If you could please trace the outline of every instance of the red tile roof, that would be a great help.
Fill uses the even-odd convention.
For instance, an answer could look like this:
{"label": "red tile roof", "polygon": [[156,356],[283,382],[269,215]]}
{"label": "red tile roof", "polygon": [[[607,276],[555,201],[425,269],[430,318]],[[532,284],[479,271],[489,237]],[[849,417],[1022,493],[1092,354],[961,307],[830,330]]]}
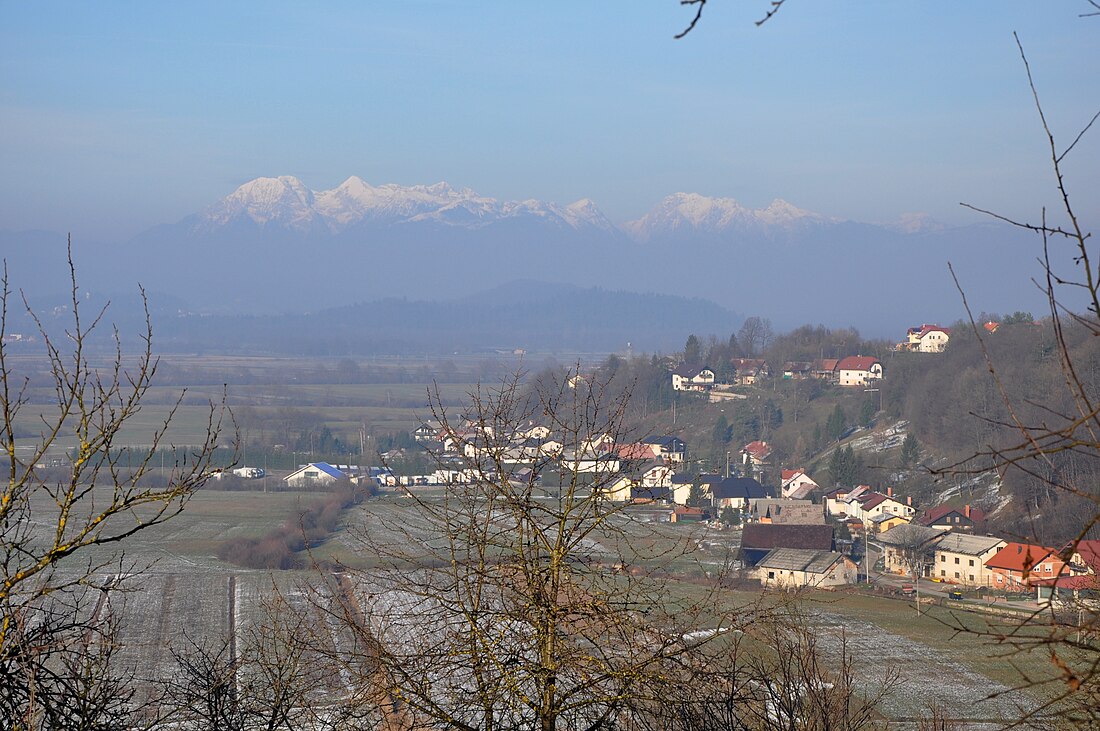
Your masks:
{"label": "red tile roof", "polygon": [[757,459],[763,459],[771,453],[771,448],[766,442],[760,441],[752,441],[744,446],[741,451],[750,455]]}
{"label": "red tile roof", "polygon": [[996,554],[984,563],[988,568],[997,568],[1027,573],[1034,566],[1040,563],[1048,557],[1056,553],[1055,549],[1024,543],[1010,542]]}
{"label": "red tile roof", "polygon": [[781,479],[784,483],[791,479],[800,474],[805,474],[804,469],[800,468],[788,470],[787,469],[781,470]]}
{"label": "red tile roof", "polygon": [[835,370],[856,370],[865,371],[869,370],[874,364],[879,362],[878,359],[871,356],[850,356],[841,359]]}

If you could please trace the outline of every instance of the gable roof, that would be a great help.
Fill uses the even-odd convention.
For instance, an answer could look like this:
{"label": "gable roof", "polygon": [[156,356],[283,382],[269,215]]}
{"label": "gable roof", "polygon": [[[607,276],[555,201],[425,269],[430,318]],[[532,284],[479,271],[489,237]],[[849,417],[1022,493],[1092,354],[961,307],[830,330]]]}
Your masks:
{"label": "gable roof", "polygon": [[829,372],[835,371],[840,361],[837,359],[828,358],[830,359],[821,358],[814,361],[812,366],[813,370]]}
{"label": "gable roof", "polygon": [[1081,540],[1070,546],[1079,555],[1086,566],[1096,572],[1100,574],[1100,540]]}
{"label": "gable roof", "polygon": [[877,358],[870,356],[849,356],[840,360],[836,367],[836,370],[847,370],[868,371],[875,364],[880,362]]}
{"label": "gable roof", "polygon": [[881,543],[902,548],[915,548],[920,547],[947,533],[946,529],[929,527],[910,524],[902,524],[894,527],[880,534],[877,539]]}
{"label": "gable roof", "polygon": [[641,444],[656,445],[671,448],[677,448],[684,445],[683,441],[677,437],[666,435],[650,435],[641,440]]}
{"label": "gable roof", "polygon": [[986,567],[997,568],[1013,571],[1028,572],[1034,566],[1040,563],[1050,556],[1056,553],[1055,549],[1026,543],[1010,542],[996,554],[985,562]]}
{"label": "gable roof", "polygon": [[750,523],[744,527],[742,535],[742,549],[770,549],[779,548],[810,549],[828,551],[833,550],[833,529],[831,525],[815,524],[772,524]]}
{"label": "gable roof", "polygon": [[1001,539],[990,536],[979,536],[956,533],[950,533],[938,539],[935,550],[940,551],[978,556],[987,552],[1005,542]]}
{"label": "gable roof", "polygon": [[836,552],[805,549],[775,548],[755,564],[759,568],[788,570],[819,574],[828,572],[833,566],[844,558],[842,554]]}
{"label": "gable roof", "polygon": [[743,453],[747,453],[758,459],[762,459],[771,454],[771,448],[767,442],[757,440],[749,443],[744,446],[741,451]]}
{"label": "gable roof", "polygon": [[756,480],[752,478],[736,477],[729,477],[711,486],[712,496],[716,499],[740,498],[749,499],[758,499],[770,497],[768,490]]}
{"label": "gable roof", "polygon": [[[953,513],[958,513],[960,517],[965,517],[965,510],[945,504],[941,504],[924,512],[917,521],[920,525],[932,525]],[[984,520],[985,516],[984,511],[978,508],[971,507],[969,520],[976,523]]]}
{"label": "gable roof", "polygon": [[721,475],[715,474],[682,472],[672,476],[671,480],[673,484],[687,484],[714,485],[719,483],[724,479]]}

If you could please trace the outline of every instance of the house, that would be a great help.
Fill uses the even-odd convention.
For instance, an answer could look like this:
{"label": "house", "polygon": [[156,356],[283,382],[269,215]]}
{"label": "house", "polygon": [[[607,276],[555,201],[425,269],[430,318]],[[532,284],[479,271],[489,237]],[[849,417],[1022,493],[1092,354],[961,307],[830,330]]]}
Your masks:
{"label": "house", "polygon": [[857,521],[857,530],[860,525],[872,535],[876,535],[884,532],[896,526],[911,523],[909,519],[901,515],[895,515],[887,513],[881,513],[872,517],[869,522],[865,524],[861,521]]}
{"label": "house", "polygon": [[437,421],[429,420],[417,427],[412,434],[415,441],[420,443],[433,441],[438,439],[443,429],[442,424]]}
{"label": "house", "polygon": [[748,566],[756,566],[768,553],[777,548],[814,550],[819,551],[835,551],[835,545],[832,526],[825,525],[774,524],[750,523],[745,526],[742,533],[741,552],[741,560]]}
{"label": "house", "polygon": [[754,478],[730,477],[710,486],[710,494],[714,506],[719,510],[728,507],[744,512],[749,512],[752,508],[754,502],[771,497],[769,491]]}
{"label": "house", "polygon": [[737,385],[753,385],[759,380],[766,378],[770,375],[770,369],[764,359],[733,358],[730,362],[734,375],[734,380]]}
{"label": "house", "polygon": [[688,450],[685,442],[677,437],[665,435],[652,435],[643,439],[641,443],[651,449],[654,456],[671,463],[683,463],[686,459]]}
{"label": "house", "polygon": [[713,370],[707,367],[691,366],[684,364],[672,371],[672,381],[673,389],[679,391],[686,391],[705,392],[713,386],[715,381],[715,374]]}
{"label": "house", "polygon": [[888,488],[885,494],[872,490],[869,486],[863,485],[850,489],[841,487],[825,494],[826,511],[831,517],[847,516],[861,521],[865,529],[871,529],[874,517],[881,515],[890,515],[904,517],[908,523],[916,512],[909,497],[904,503],[893,495],[893,488]]}
{"label": "house", "polygon": [[928,510],[914,520],[917,524],[934,527],[940,527],[950,530],[973,532],[975,525],[984,522],[985,516],[983,511],[968,504],[960,508],[944,504]]}
{"label": "house", "polygon": [[706,495],[711,495],[713,486],[721,482],[724,478],[718,474],[680,473],[672,476],[671,480],[672,488],[672,498],[675,503],[682,505],[686,504],[693,486],[698,484]]}
{"label": "house", "polygon": [[785,498],[804,499],[815,489],[820,486],[811,478],[807,475],[803,468],[795,468],[797,469],[781,470],[781,496]]}
{"label": "house", "polygon": [[811,366],[811,377],[817,379],[836,383],[838,375],[837,368],[840,361],[837,359],[823,359],[814,360]]}
{"label": "house", "polygon": [[841,554],[834,551],[803,549],[778,548],[770,551],[758,561],[752,573],[765,587],[782,589],[821,588],[845,585],[855,583],[858,578],[858,569],[855,563]]}
{"label": "house", "polygon": [[765,465],[772,452],[771,448],[766,441],[752,441],[744,446],[741,450],[742,461],[745,465],[750,463],[754,466],[758,466]]}
{"label": "house", "polygon": [[934,549],[936,540],[947,533],[946,530],[908,524],[902,524],[894,527],[878,535],[875,540],[883,546],[884,571],[911,576],[914,572],[921,576],[929,576],[930,567],[934,564]]}
{"label": "house", "polygon": [[1081,540],[1070,544],[1061,552],[1064,556],[1068,551],[1070,555],[1070,572],[1076,574],[1100,574],[1100,540]]}
{"label": "house", "polygon": [[877,359],[871,356],[850,356],[840,360],[836,366],[837,378],[837,383],[842,386],[866,386],[883,377],[882,363]]}
{"label": "house", "polygon": [[950,329],[936,325],[924,324],[920,326],[909,328],[906,335],[906,340],[898,344],[897,350],[928,353],[939,353],[944,351],[950,338]]}
{"label": "house", "polygon": [[1055,578],[1069,573],[1067,565],[1053,548],[1011,541],[986,561],[985,565],[990,576],[990,585],[994,588],[1009,591],[1028,591],[1036,581]]}
{"label": "house", "polygon": [[609,452],[591,448],[563,451],[560,458],[560,466],[563,471],[575,473],[611,474],[620,472],[621,462],[617,455]]}
{"label": "house", "polygon": [[321,488],[330,487],[338,482],[348,480],[348,476],[342,471],[327,462],[318,462],[305,465],[289,475],[284,480],[288,487],[299,488]]}
{"label": "house", "polygon": [[1095,612],[1100,605],[1096,598],[1100,596],[1100,576],[1088,574],[1086,575],[1058,576],[1051,579],[1041,579],[1033,580],[1032,584],[1036,589],[1036,600],[1039,604],[1044,605],[1063,600],[1074,601],[1078,606],[1087,605]]}
{"label": "house", "polygon": [[989,536],[980,536],[952,532],[941,537],[935,541],[932,576],[948,582],[973,586],[989,586],[993,583],[991,574],[985,563],[1008,544],[1005,540]]}
{"label": "house", "polygon": [[811,377],[813,366],[812,362],[794,361],[786,361],[782,367],[782,378],[785,380],[803,380]]}
{"label": "house", "polygon": [[777,524],[797,524],[808,525],[825,523],[824,506],[820,504],[815,504],[809,500],[775,499],[759,499],[752,503],[750,509],[749,519],[754,522]]}

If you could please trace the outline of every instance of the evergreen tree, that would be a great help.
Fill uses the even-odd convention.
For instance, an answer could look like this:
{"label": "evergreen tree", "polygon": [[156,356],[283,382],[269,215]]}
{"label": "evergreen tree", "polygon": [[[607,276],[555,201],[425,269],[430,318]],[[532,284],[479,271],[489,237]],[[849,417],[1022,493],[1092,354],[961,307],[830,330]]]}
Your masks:
{"label": "evergreen tree", "polygon": [[868,398],[862,405],[859,417],[859,424],[865,427],[868,427],[873,423],[875,415],[877,412],[875,401],[873,398]]}
{"label": "evergreen tree", "polygon": [[684,350],[684,362],[689,365],[701,365],[701,345],[697,335],[691,334],[687,339]]}
{"label": "evergreen tree", "polygon": [[712,432],[712,438],[716,444],[725,445],[731,441],[732,435],[732,429],[725,414],[721,414],[718,418]]}
{"label": "evergreen tree", "polygon": [[722,509],[720,516],[720,520],[725,524],[729,526],[739,525],[741,522],[741,517],[739,512],[734,510],[732,507],[727,505],[726,507]]}
{"label": "evergreen tree", "polygon": [[709,506],[711,501],[700,484],[693,484],[690,489],[688,497],[686,501],[687,506],[692,507],[705,507]]}
{"label": "evergreen tree", "polygon": [[900,459],[902,467],[908,467],[914,464],[919,457],[920,449],[918,442],[912,433],[908,433],[902,445]]}
{"label": "evergreen tree", "polygon": [[840,404],[837,404],[828,419],[825,426],[825,434],[828,439],[836,441],[842,435],[847,428],[848,424],[846,415]]}

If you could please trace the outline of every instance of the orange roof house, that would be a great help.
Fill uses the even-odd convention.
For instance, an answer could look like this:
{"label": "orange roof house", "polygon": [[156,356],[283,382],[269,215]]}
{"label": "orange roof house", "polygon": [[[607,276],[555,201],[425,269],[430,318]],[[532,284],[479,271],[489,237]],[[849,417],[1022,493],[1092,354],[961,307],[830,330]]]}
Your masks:
{"label": "orange roof house", "polygon": [[1011,542],[992,557],[986,561],[985,565],[992,575],[992,587],[1008,591],[1027,591],[1035,581],[1047,579],[1053,579],[1066,571],[1066,564],[1058,554],[1056,549],[1032,544]]}

